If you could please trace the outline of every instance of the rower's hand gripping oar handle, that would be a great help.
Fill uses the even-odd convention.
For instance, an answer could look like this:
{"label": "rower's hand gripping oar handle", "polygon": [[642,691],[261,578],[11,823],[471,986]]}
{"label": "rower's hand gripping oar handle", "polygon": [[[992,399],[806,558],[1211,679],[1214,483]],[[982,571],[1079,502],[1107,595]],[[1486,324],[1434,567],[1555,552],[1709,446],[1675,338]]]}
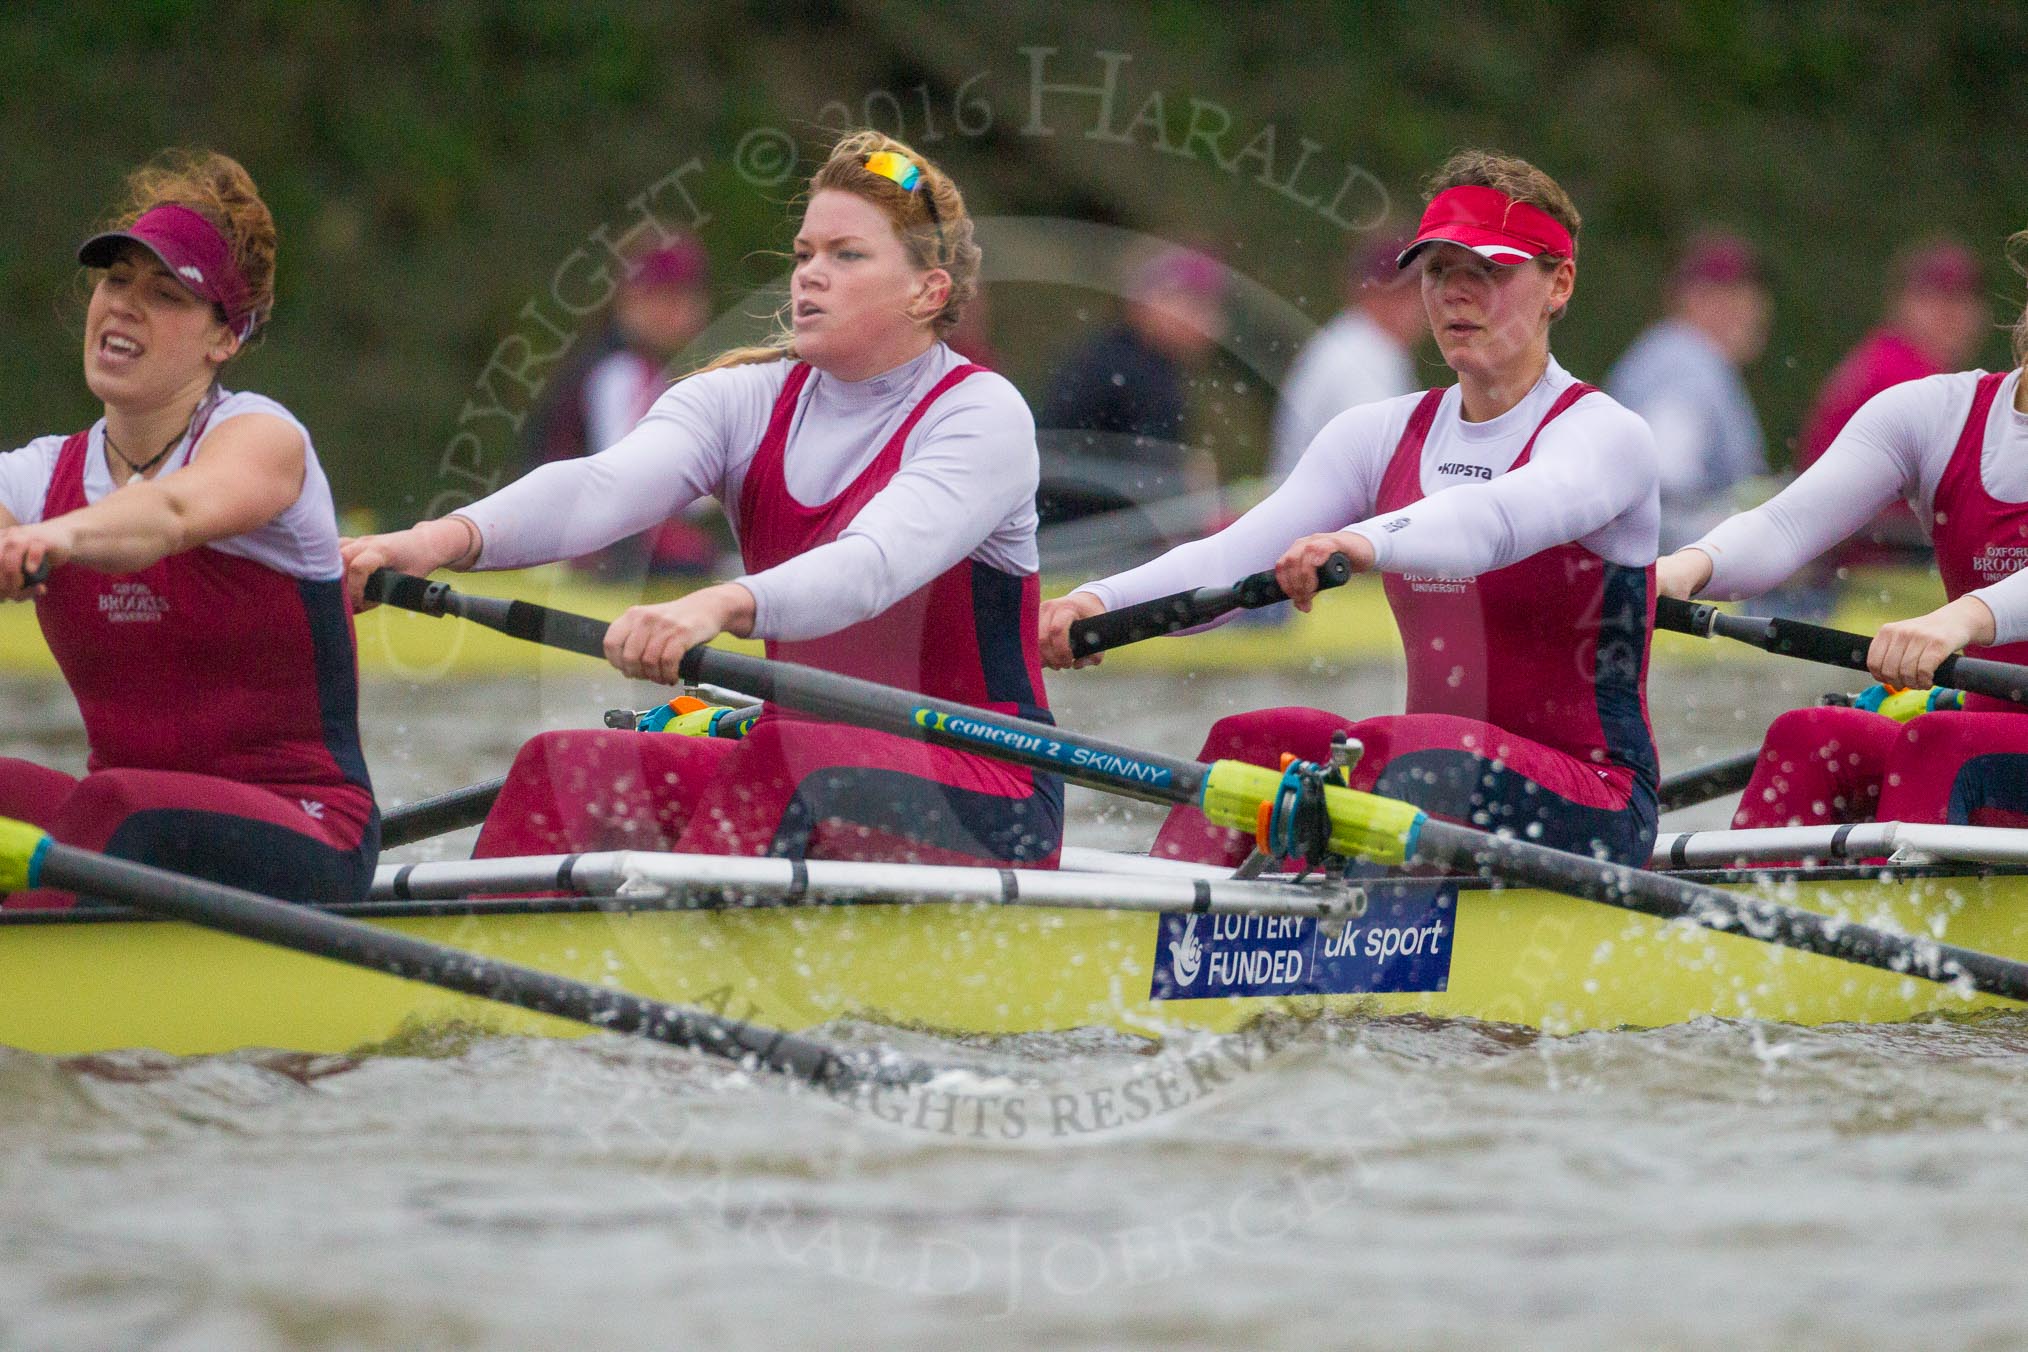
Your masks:
{"label": "rower's hand gripping oar handle", "polygon": [[[1262,571],[1227,587],[1201,588],[1147,601],[1078,621],[1071,628],[1071,652],[1079,659],[1133,643],[1205,624],[1234,609],[1260,609],[1288,599],[1272,571]],[[1335,553],[1316,571],[1319,590],[1341,586],[1353,575],[1352,561],[1342,553]]]}
{"label": "rower's hand gripping oar handle", "polygon": [[[1662,598],[1657,601],[1656,626],[1702,637],[1728,637],[1779,655],[1787,655],[1861,672],[1868,670],[1867,656],[1872,640],[1866,636],[1793,620],[1730,615],[1709,604]],[[1958,654],[1945,658],[1934,674],[1934,684],[2028,705],[2028,667]]]}
{"label": "rower's hand gripping oar handle", "polygon": [[46,558],[34,567],[24,570],[24,588],[33,588],[39,586],[47,580],[51,571],[51,566]]}
{"label": "rower's hand gripping oar handle", "polygon": [[434,582],[383,568],[370,575],[364,587],[364,599],[438,617],[453,615],[515,637],[604,660],[604,639],[609,623],[520,601],[461,593],[442,582]]}

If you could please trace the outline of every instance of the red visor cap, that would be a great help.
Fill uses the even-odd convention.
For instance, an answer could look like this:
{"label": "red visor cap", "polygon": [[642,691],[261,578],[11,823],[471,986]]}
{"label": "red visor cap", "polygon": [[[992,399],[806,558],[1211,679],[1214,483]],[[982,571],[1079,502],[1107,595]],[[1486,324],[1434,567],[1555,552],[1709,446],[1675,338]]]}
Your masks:
{"label": "red visor cap", "polygon": [[248,286],[234,262],[228,241],[209,221],[195,210],[177,203],[166,203],[150,208],[125,229],[96,234],[79,246],[77,258],[86,267],[105,268],[115,260],[120,243],[132,241],[148,249],[192,292],[223,310],[228,324],[243,342],[250,337],[260,318],[253,311]]}
{"label": "red visor cap", "polygon": [[1574,249],[1569,231],[1541,208],[1514,199],[1494,187],[1462,186],[1444,190],[1432,199],[1423,213],[1415,238],[1397,259],[1397,267],[1407,267],[1427,246],[1446,242],[1466,248],[1495,263],[1514,266],[1542,255],[1570,257]]}

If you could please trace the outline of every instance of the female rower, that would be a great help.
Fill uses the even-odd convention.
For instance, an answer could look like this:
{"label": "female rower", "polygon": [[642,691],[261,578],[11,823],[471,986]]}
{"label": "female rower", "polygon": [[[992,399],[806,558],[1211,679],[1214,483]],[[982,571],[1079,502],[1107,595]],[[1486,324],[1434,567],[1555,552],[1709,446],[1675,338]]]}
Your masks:
{"label": "female rower", "polygon": [[[221,388],[220,374],[271,312],[277,239],[271,215],[243,167],[219,153],[178,153],[135,173],[116,226],[85,241],[77,255],[93,277],[85,321],[83,377],[105,412],[88,431],[41,438],[0,457],[0,600],[34,599],[43,632],[80,706],[91,752],[83,780],[20,760],[0,759],[0,814],[34,822],[61,841],[300,901],[357,900],[365,895],[377,853],[378,821],[358,736],[356,662],[330,490],[303,424],[271,398]],[[65,897],[18,894],[13,904],[63,904]],[[51,569],[40,587],[26,578]]]}
{"label": "female rower", "polygon": [[[2028,309],[2012,333],[2015,370],[1942,374],[1899,384],[1877,394],[1855,414],[1821,457],[1780,494],[1762,506],[1732,518],[1658,564],[1658,584],[1665,595],[1725,599],[1757,596],[1862,527],[1897,498],[1911,502],[1930,533],[1948,602],[1925,615],[1885,625],[1870,646],[1867,663],[1875,679],[1891,687],[1930,689],[1940,661],[1957,650],[2020,664],[2028,657],[2028,490]],[[1733,823],[1741,827],[1827,824],[1867,820],[2028,826],[2028,720],[2021,705],[1969,694],[1961,712],[1927,712],[1905,723],[1863,709],[1828,707],[1794,710],[1774,720]],[[2009,250],[2028,254],[2028,230],[2012,237]]]}
{"label": "female rower", "polygon": [[[1354,721],[1311,708],[1270,709],[1224,718],[1214,725],[1200,755],[1275,764],[1282,752],[1321,761],[1341,728],[1365,746],[1352,782],[1459,821],[1622,862],[1645,863],[1655,827],[1657,759],[1644,699],[1657,525],[1657,475],[1651,433],[1638,417],[1563,370],[1549,354],[1549,329],[1574,294],[1579,213],[1550,176],[1524,161],[1483,151],[1455,155],[1430,181],[1428,206],[1399,266],[1420,265],[1425,310],[1457,385],[1350,409],[1325,425],[1281,489],[1227,529],[1044,606],[1043,654],[1051,667],[1072,666],[1067,630],[1075,620],[1187,588],[1220,584],[1271,565],[1299,608],[1309,608],[1318,564],[1340,551],[1361,571],[1382,571],[1409,665],[1406,714]],[[1157,837],[1158,854],[1235,864],[1249,851],[1247,838],[1179,807]]]}
{"label": "female rower", "polygon": [[[581,555],[664,521],[701,496],[717,496],[735,525],[746,575],[671,602],[628,609],[607,631],[606,655],[627,676],[675,683],[684,651],[724,633],[766,638],[769,655],[1029,718],[1048,719],[1034,636],[1039,599],[1034,504],[1039,464],[1030,411],[1008,381],[962,359],[943,342],[976,289],[981,257],[960,192],[947,175],[902,143],[868,130],[841,139],[815,174],[794,249],[788,326],[771,345],[728,353],[668,391],[626,438],[594,457],[548,465],[455,515],[346,545],[354,588],[375,569],[513,568]],[[477,842],[480,857],[626,846],[702,852],[1053,865],[1061,835],[1060,780],[902,738],[810,722],[770,709],[739,742],[657,733],[591,731],[542,734],[523,747]]]}

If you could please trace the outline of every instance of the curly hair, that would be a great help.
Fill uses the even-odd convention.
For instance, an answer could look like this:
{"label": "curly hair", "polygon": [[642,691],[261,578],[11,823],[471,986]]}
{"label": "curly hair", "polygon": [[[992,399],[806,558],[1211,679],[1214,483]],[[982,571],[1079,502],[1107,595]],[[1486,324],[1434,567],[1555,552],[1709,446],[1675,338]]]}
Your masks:
{"label": "curly hair", "polygon": [[108,229],[126,229],[151,208],[171,202],[197,212],[220,231],[246,284],[256,324],[265,322],[273,307],[278,237],[273,217],[246,169],[231,157],[209,150],[172,149],[128,175],[125,200],[109,222]]}

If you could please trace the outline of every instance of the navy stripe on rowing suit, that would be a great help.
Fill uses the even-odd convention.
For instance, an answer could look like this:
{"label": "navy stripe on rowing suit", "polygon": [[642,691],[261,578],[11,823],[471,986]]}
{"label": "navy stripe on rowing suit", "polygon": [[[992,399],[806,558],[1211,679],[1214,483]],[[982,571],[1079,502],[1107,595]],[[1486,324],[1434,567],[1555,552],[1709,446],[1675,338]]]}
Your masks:
{"label": "navy stripe on rowing suit", "polygon": [[1519,839],[1589,856],[1602,849],[1609,860],[1638,867],[1647,866],[1657,832],[1658,798],[1652,782],[1636,777],[1625,809],[1605,809],[1568,800],[1506,765],[1463,750],[1434,748],[1402,754],[1390,760],[1375,782],[1373,791],[1486,831],[1510,831]]}
{"label": "navy stripe on rowing suit", "polygon": [[927,846],[955,851],[979,858],[1019,864],[1045,860],[1060,847],[1064,812],[1062,783],[1056,776],[1036,774],[1029,795],[1012,797],[946,785],[900,771],[860,767],[835,767],[814,771],[799,783],[768,850],[771,856],[802,859],[817,828],[828,820],[840,820],[893,834]]}
{"label": "navy stripe on rowing suit", "polygon": [[989,702],[1014,704],[1022,718],[1053,724],[1053,717],[1043,708],[1032,683],[1023,644],[1031,623],[1023,620],[1024,579],[973,559],[970,563],[970,581],[976,638]]}
{"label": "navy stripe on rowing suit", "polygon": [[[298,579],[297,583],[310,630],[324,743],[345,780],[365,789],[371,799],[371,782],[361,746],[358,724],[359,699],[357,665],[342,580],[316,581]],[[381,816],[376,802],[371,808],[361,839],[360,851],[367,860],[378,859]]]}
{"label": "navy stripe on rowing suit", "polygon": [[1597,710],[1610,761],[1634,769],[1637,778],[1654,785],[1659,782],[1659,756],[1642,709],[1647,643],[1648,570],[1605,562],[1602,586],[1600,622],[1593,679]]}
{"label": "navy stripe on rowing suit", "polygon": [[328,904],[365,900],[370,888],[376,854],[361,850],[343,851],[277,824],[223,813],[188,809],[144,809],[128,815],[109,837],[104,853],[204,880],[297,902]]}
{"label": "navy stripe on rowing suit", "polygon": [[1961,766],[1953,780],[1947,807],[1947,823],[1961,825],[1971,824],[1972,813],[1983,808],[2028,814],[2028,755],[2017,753],[1994,753],[1970,758]]}

